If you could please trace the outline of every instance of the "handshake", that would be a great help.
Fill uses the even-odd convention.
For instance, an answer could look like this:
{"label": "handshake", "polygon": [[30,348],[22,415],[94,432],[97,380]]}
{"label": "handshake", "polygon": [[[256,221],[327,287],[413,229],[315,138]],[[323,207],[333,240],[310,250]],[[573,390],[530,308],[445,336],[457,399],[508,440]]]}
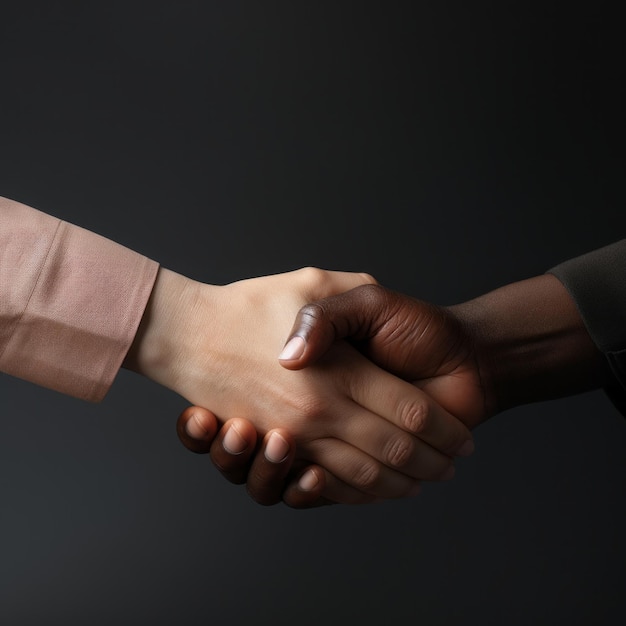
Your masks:
{"label": "handshake", "polygon": [[103,397],[121,365],[173,390],[194,404],[179,418],[178,433],[186,447],[197,452],[210,452],[215,465],[233,482],[246,482],[252,498],[266,505],[282,500],[295,508],[330,502],[354,504],[418,494],[421,481],[447,480],[454,475],[454,458],[473,453],[472,429],[490,417],[517,405],[605,387],[618,408],[626,415],[626,239],[555,267],[550,273],[507,285],[467,302],[447,307],[426,303],[383,288],[370,275],[309,269],[217,286],[193,281],[109,240],[14,201],[0,198],[0,371],[94,402]]}
{"label": "handshake", "polygon": [[506,286],[462,304],[443,308],[383,288],[369,275],[327,271],[311,268],[219,286],[200,284],[161,267],[146,312],[123,365],[175,391],[194,404],[180,415],[176,429],[183,444],[194,452],[210,452],[214,464],[230,482],[245,483],[252,498],[264,505],[283,502],[299,509],[327,503],[364,503],[419,494],[421,481],[449,480],[455,474],[454,458],[468,456],[474,451],[471,429],[511,406],[568,395],[605,386],[611,377],[604,356],[594,343],[569,292],[555,275],[547,274]]}

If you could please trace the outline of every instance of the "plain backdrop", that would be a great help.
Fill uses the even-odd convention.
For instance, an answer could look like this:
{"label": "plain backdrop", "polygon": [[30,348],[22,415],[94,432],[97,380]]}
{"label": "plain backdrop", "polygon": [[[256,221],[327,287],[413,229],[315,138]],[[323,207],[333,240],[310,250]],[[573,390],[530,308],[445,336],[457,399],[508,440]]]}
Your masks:
{"label": "plain backdrop", "polygon": [[[542,273],[559,262],[624,237],[626,222],[624,179],[624,46],[618,18],[603,3],[509,2],[275,2],[271,1],[31,2],[0,3],[0,193],[114,239],[193,279],[220,283],[308,266],[371,272],[385,285],[444,305],[459,302],[509,282]],[[510,410],[475,430],[476,454],[457,463],[457,477],[448,484],[428,484],[419,498],[364,507],[331,507],[310,511],[259,507],[218,475],[207,458],[189,453],[178,443],[173,426],[185,400],[134,374],[122,371],[104,402],[94,406],[3,375],[0,379],[0,621],[3,625],[266,624],[577,625],[618,623],[625,610],[626,424],[601,391]]]}

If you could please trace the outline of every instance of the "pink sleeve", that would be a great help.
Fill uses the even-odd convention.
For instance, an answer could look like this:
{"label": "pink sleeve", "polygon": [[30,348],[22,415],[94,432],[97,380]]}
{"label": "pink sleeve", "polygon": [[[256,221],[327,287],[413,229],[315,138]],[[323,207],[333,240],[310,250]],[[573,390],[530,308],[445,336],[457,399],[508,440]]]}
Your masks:
{"label": "pink sleeve", "polygon": [[101,401],[112,383],[133,340],[154,284],[158,267],[157,263],[103,237],[8,199],[0,198],[0,371],[73,396],[92,401]]}

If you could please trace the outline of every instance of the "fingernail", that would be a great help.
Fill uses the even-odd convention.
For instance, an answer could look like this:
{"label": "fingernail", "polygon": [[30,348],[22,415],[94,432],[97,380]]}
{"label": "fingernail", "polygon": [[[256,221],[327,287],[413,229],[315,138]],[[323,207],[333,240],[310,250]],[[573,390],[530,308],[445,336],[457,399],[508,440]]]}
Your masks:
{"label": "fingernail", "polygon": [[456,451],[455,455],[463,457],[470,456],[474,452],[475,448],[474,442],[470,439],[463,443]]}
{"label": "fingernail", "polygon": [[209,432],[202,424],[200,420],[195,413],[185,424],[185,430],[188,435],[192,438],[198,440],[208,439]]}
{"label": "fingernail", "polygon": [[284,347],[278,358],[281,360],[295,360],[301,357],[304,352],[305,346],[305,342],[303,338],[299,336],[296,336],[289,340],[289,341]]}
{"label": "fingernail", "polygon": [[440,476],[439,480],[441,481],[445,481],[449,480],[453,478],[455,474],[455,467],[456,466],[452,465]]}
{"label": "fingernail", "polygon": [[274,432],[269,437],[264,453],[266,458],[273,463],[280,463],[286,458],[289,452],[289,444],[282,436]]}
{"label": "fingernail", "polygon": [[224,437],[222,444],[226,451],[233,455],[241,454],[247,447],[247,443],[239,433],[235,426],[231,426]]}
{"label": "fingernail", "polygon": [[298,482],[298,487],[303,491],[312,491],[317,485],[319,481],[318,480],[316,472],[313,470],[307,470],[301,477]]}

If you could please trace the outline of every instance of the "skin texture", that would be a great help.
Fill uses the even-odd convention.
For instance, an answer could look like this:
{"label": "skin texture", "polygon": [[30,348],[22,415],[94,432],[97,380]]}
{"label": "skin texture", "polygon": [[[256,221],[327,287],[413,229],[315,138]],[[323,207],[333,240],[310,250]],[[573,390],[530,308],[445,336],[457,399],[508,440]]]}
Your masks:
{"label": "skin texture", "polygon": [[[281,366],[294,371],[313,365],[337,341],[346,338],[373,362],[424,391],[471,429],[498,413],[516,405],[570,395],[605,386],[609,376],[605,359],[590,339],[574,303],[564,287],[553,275],[543,275],[503,287],[469,302],[451,307],[443,307],[417,300],[376,285],[360,286],[348,292],[319,300],[300,309],[286,344],[298,347],[295,358],[281,359]],[[325,476],[296,506],[307,506],[325,501],[329,497],[324,485]],[[261,485],[255,476],[253,495],[264,489],[277,493],[280,485]],[[293,493],[294,486],[292,482],[285,493]],[[283,354],[295,353],[289,347]]]}
{"label": "skin texture", "polygon": [[[374,282],[370,276],[305,268],[296,272],[242,281],[221,287],[198,283],[162,268],[137,336],[124,365],[173,390],[197,405],[209,407],[220,420],[235,417],[250,421],[262,439],[271,430],[286,429],[297,443],[293,470],[315,463],[325,469],[325,494],[334,501],[352,503],[411,495],[419,491],[419,481],[448,479],[454,471],[451,457],[471,439],[470,430],[420,390],[376,366],[346,342],[336,342],[315,365],[300,372],[289,372],[275,360],[297,312],[307,302]],[[233,451],[238,431],[223,436]]]}

